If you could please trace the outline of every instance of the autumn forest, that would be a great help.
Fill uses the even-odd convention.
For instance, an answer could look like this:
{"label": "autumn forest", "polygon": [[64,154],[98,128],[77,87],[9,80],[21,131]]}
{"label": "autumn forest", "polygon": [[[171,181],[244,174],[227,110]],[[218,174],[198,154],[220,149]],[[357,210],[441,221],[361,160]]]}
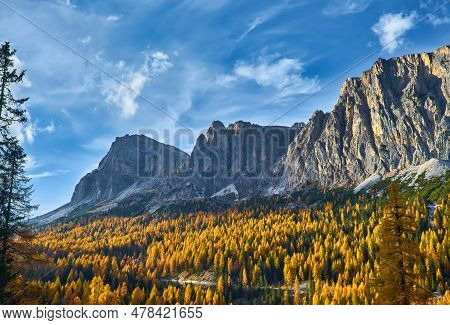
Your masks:
{"label": "autumn forest", "polygon": [[[359,196],[354,202],[348,201],[341,205],[329,203],[315,208],[295,210],[281,209],[272,210],[265,206],[238,211],[231,209],[221,213],[203,212],[184,214],[172,218],[167,215],[145,215],[137,217],[104,217],[78,220],[46,227],[35,240],[40,257],[26,267],[18,281],[21,303],[44,304],[356,304],[397,303],[450,304],[450,239],[449,235],[450,197],[443,195],[431,216],[430,209],[420,195],[404,199],[396,188],[386,197],[377,198],[374,194]],[[395,282],[383,281],[382,277],[387,269],[391,279],[398,270],[389,268],[389,248],[398,244],[382,243],[392,239],[382,235],[396,211],[402,214],[404,231],[400,236],[409,241],[404,256],[411,252],[405,278],[411,290],[406,290],[406,301],[395,301],[399,297]]]}

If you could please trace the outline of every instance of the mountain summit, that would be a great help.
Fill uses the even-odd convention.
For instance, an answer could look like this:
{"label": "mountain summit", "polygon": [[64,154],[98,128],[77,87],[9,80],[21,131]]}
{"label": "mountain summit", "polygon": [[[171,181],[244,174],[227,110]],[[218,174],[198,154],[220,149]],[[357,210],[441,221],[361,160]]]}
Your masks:
{"label": "mountain summit", "polygon": [[369,71],[364,71],[361,78],[350,78],[344,82],[338,102],[330,113],[316,112],[304,129],[291,144],[283,161],[284,173],[284,180],[286,187],[292,189],[307,181],[319,181],[320,184],[334,186],[358,183],[374,173],[386,174],[391,171],[421,164],[432,158],[449,160],[450,150],[450,46],[444,46],[431,53],[413,54],[387,60],[378,59]]}
{"label": "mountain summit", "polygon": [[[337,103],[329,114],[317,110],[307,124],[294,122],[292,127],[272,126],[261,126],[239,121],[226,127],[222,122],[214,121],[206,132],[200,135],[190,156],[178,149],[161,143],[141,135],[126,136],[116,139],[108,153],[95,170],[83,177],[76,187],[70,203],[37,219],[43,223],[52,221],[61,217],[125,209],[137,211],[153,211],[172,202],[227,197],[236,200],[250,197],[295,191],[308,182],[328,187],[353,186],[375,175],[378,180],[388,174],[413,166],[422,164],[431,159],[450,161],[450,46],[444,46],[431,53],[413,54],[387,60],[378,59],[372,67],[359,78],[349,78],[344,83]],[[445,162],[439,166],[450,166]]]}
{"label": "mountain summit", "polygon": [[143,135],[128,135],[116,138],[107,154],[100,162],[98,168],[89,173],[80,180],[76,187],[71,200],[71,204],[77,204],[81,202],[98,202],[114,198],[118,194],[132,185],[140,178],[145,177],[163,178],[172,176],[176,170],[188,161],[189,155],[173,146],[165,145]]}

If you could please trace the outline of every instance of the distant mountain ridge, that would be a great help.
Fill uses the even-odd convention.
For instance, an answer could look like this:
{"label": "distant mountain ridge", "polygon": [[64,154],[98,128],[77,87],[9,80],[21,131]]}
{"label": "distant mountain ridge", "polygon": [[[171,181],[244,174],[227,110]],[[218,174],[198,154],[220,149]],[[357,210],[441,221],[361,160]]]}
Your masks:
{"label": "distant mountain ridge", "polygon": [[387,60],[380,59],[359,78],[350,78],[345,81],[338,101],[331,112],[316,111],[307,124],[295,123],[292,127],[272,126],[261,126],[239,121],[226,127],[220,121],[214,121],[208,130],[198,138],[191,156],[172,146],[165,145],[142,135],[127,136],[116,139],[107,155],[101,161],[97,169],[83,177],[75,189],[70,203],[37,219],[44,223],[66,216],[105,212],[118,207],[126,207],[143,211],[152,211],[177,200],[185,201],[210,198],[240,200],[255,196],[263,196],[286,193],[298,190],[305,184],[315,183],[319,186],[336,187],[344,186],[351,187],[364,181],[372,175],[380,175],[373,178],[381,179],[384,175],[416,165],[420,165],[431,159],[450,161],[450,46],[444,46],[431,53],[413,54]]}

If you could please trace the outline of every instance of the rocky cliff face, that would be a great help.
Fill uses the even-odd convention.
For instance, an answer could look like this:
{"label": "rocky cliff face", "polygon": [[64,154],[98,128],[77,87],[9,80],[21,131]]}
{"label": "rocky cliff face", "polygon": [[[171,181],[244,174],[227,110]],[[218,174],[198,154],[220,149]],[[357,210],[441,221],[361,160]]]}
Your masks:
{"label": "rocky cliff face", "polygon": [[431,53],[415,54],[387,60],[378,59],[370,70],[364,72],[361,78],[350,78],[344,84],[337,104],[330,113],[316,112],[306,126],[289,147],[287,155],[283,160],[284,177],[283,182],[287,189],[292,189],[305,182],[316,181],[323,185],[348,185],[357,183],[377,172],[382,174],[411,165],[418,165],[432,158],[449,160],[450,150],[449,138],[450,132],[450,46],[445,46]]}
{"label": "rocky cliff face", "polygon": [[[240,121],[225,127],[222,122],[214,121],[208,130],[198,138],[191,156],[175,148],[142,136],[128,136],[117,138],[97,169],[83,177],[76,187],[70,203],[41,217],[41,222],[48,222],[64,216],[79,215],[88,211],[96,213],[119,208],[129,211],[152,211],[171,202],[213,198],[243,199],[251,196],[279,194],[300,189],[304,185],[311,182],[330,187],[355,185],[365,180],[364,186],[409,166],[418,166],[433,158],[449,161],[450,155],[450,46],[445,46],[431,53],[418,54],[385,60],[380,59],[359,78],[350,78],[343,84],[338,102],[330,113],[316,111],[307,124],[295,123],[292,127],[260,126]],[[438,166],[449,166],[447,161]]]}
{"label": "rocky cliff face", "polygon": [[257,191],[266,184],[265,180],[275,177],[273,166],[278,161],[286,154],[289,145],[305,124],[298,124],[292,127],[268,126],[263,126],[241,121],[233,123],[226,127],[220,121],[214,121],[205,134],[200,135],[193,150],[190,158],[188,171],[192,176],[194,182],[204,189],[205,195],[208,196],[231,184],[235,184],[241,194],[249,194]]}
{"label": "rocky cliff face", "polygon": [[87,211],[91,213],[102,213],[119,209],[134,211],[153,211],[166,204],[175,201],[185,201],[215,197],[222,197],[221,190],[232,184],[233,199],[257,193],[262,190],[268,183],[265,179],[271,171],[273,164],[285,155],[289,144],[304,125],[300,123],[292,127],[264,127],[240,121],[225,127],[221,122],[215,121],[206,133],[198,138],[191,156],[174,147],[163,144],[141,135],[135,135],[116,138],[109,151],[99,164],[98,168],[84,176],[76,186],[70,203],[41,217],[40,221],[44,223],[66,216],[80,215]]}
{"label": "rocky cliff face", "polygon": [[106,156],[100,162],[98,168],[93,171],[82,178],[75,188],[70,204],[77,204],[81,202],[97,202],[113,198],[142,178],[166,178],[171,176],[181,165],[188,163],[189,155],[174,147],[160,143],[154,140],[141,135],[126,135],[115,140]]}

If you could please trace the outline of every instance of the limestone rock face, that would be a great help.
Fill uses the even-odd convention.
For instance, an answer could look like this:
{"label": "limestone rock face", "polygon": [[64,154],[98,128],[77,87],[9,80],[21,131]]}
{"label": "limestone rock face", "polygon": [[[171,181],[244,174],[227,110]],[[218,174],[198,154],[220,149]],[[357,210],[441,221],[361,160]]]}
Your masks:
{"label": "limestone rock face", "polygon": [[415,54],[387,60],[380,59],[359,78],[351,78],[345,81],[341,89],[339,100],[331,112],[316,111],[307,124],[295,123],[292,127],[262,126],[240,121],[233,123],[226,127],[222,122],[214,121],[206,132],[200,135],[190,156],[177,148],[163,144],[141,135],[118,137],[96,169],[82,178],[74,191],[71,202],[58,209],[38,218],[43,224],[63,217],[120,210],[127,214],[139,211],[154,211],[174,201],[192,201],[202,199],[225,199],[237,200],[258,196],[282,194],[318,184],[329,187],[354,186],[364,180],[368,183],[411,166],[420,166],[431,159],[443,161],[439,166],[448,166],[450,153],[450,46],[445,46],[431,53]]}
{"label": "limestone rock face", "polygon": [[266,179],[276,177],[273,173],[273,167],[286,153],[289,145],[304,125],[300,123],[292,127],[270,126],[261,126],[247,122],[240,121],[233,123],[226,127],[220,122],[214,121],[205,134],[200,135],[192,152],[189,163],[189,171],[196,185],[203,188],[206,197],[231,184],[236,184],[240,193],[250,194],[255,192],[266,183]]}
{"label": "limestone rock face", "polygon": [[76,186],[71,200],[71,204],[76,204],[80,202],[97,202],[113,198],[121,192],[129,187],[140,179],[145,178],[161,178],[170,177],[179,168],[188,161],[189,155],[174,147],[160,143],[143,135],[127,135],[125,136],[116,138],[107,154],[100,162],[98,168],[84,176]]}
{"label": "limestone rock face", "polygon": [[211,176],[230,177],[246,177],[259,176],[270,171],[274,163],[286,154],[287,149],[300,129],[296,127],[294,128],[275,126],[261,126],[247,122],[240,121],[233,123],[226,127],[220,122],[214,121],[205,134],[200,135],[192,152],[190,159],[190,167],[194,169],[195,173],[199,176],[207,177]]}
{"label": "limestone rock face", "polygon": [[288,152],[282,163],[284,175],[283,181],[286,187],[292,189],[308,181],[317,181],[321,184],[331,186],[355,184],[375,173],[383,174],[412,165],[419,165],[432,158],[450,160],[450,46],[445,46],[431,53],[415,54],[387,60],[379,59],[370,70],[364,72],[361,78],[350,78],[343,84],[338,102],[329,114],[317,111],[289,147]]}

